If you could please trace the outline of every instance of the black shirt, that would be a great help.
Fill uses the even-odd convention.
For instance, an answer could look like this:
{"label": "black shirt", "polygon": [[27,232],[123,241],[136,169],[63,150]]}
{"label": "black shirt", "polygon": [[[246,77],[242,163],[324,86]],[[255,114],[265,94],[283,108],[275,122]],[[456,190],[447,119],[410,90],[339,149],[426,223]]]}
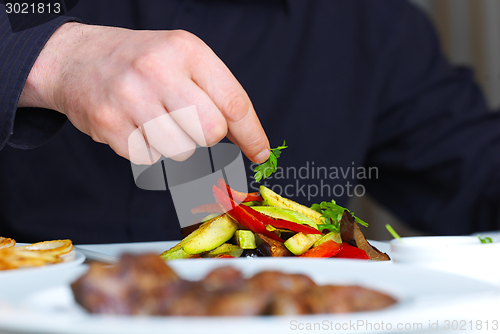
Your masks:
{"label": "black shirt", "polygon": [[[406,222],[419,229],[438,234],[461,234],[500,228],[500,154],[500,116],[489,112],[470,71],[451,67],[442,55],[433,28],[423,13],[405,1],[261,0],[82,0],[70,14],[86,23],[110,25],[136,29],[182,29],[190,31],[206,42],[227,65],[249,94],[273,147],[286,140],[288,147],[279,160],[280,171],[266,183],[279,193],[307,205],[334,198],[343,206],[352,194],[367,191]],[[12,116],[27,73],[40,49],[40,42],[4,31],[0,37],[2,90],[0,97],[2,140],[9,143],[0,153],[0,234],[23,241],[71,237],[75,243],[119,242],[179,239],[179,225],[168,191],[146,191],[135,187],[129,162],[118,156],[107,146],[96,143],[67,123],[47,144],[31,150],[21,150],[10,147],[33,147],[47,139],[60,124],[60,114],[54,111],[18,110],[12,136]],[[43,40],[63,21],[52,22],[32,30]],[[257,188],[248,170],[250,190]],[[12,52],[4,57],[10,44]]]}

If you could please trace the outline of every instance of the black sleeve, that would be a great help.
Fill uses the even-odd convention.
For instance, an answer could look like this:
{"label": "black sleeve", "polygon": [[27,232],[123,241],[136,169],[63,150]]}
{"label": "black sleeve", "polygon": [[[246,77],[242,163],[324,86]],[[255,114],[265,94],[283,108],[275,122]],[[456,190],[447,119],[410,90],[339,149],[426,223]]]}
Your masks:
{"label": "black sleeve", "polygon": [[366,182],[367,188],[377,199],[409,224],[424,231],[440,234],[466,234],[479,231],[500,229],[500,114],[490,112],[485,103],[482,93],[474,82],[473,74],[467,69],[451,67],[443,56],[434,29],[423,14],[405,2],[396,2],[392,4],[399,7],[391,22],[386,22],[387,43],[383,59],[386,81],[381,89],[380,110],[374,128],[371,147],[366,165],[379,167],[379,179]]}
{"label": "black sleeve", "polygon": [[[0,78],[1,82],[0,89],[0,150],[6,144],[18,148],[31,148],[41,145],[54,136],[66,121],[66,116],[54,111],[38,108],[17,108],[18,102],[25,83],[33,64],[49,38],[63,23],[76,20],[74,18],[63,16],[56,17],[48,22],[35,27],[14,32],[10,26],[16,22],[10,22],[6,13],[4,4],[0,4]],[[20,26],[24,22],[17,22]]]}

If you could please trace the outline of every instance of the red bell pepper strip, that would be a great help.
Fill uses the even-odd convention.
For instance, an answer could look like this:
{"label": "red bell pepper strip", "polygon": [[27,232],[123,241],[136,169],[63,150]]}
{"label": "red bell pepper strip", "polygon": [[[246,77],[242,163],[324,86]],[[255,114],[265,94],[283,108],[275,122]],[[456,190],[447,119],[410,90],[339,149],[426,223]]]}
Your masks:
{"label": "red bell pepper strip", "polygon": [[211,203],[209,204],[205,204],[191,209],[192,214],[205,213],[224,213],[222,209],[218,203]]}
{"label": "red bell pepper strip", "polygon": [[343,244],[342,242],[342,248],[340,252],[336,255],[334,257],[338,258],[359,259],[369,260],[370,258],[364,250],[360,249],[349,244],[344,242]]}
{"label": "red bell pepper strip", "polygon": [[250,207],[243,208],[248,211],[263,223],[266,225],[270,225],[276,228],[288,229],[288,230],[296,232],[301,232],[305,234],[322,234],[320,231],[308,225],[304,224],[300,224],[286,220],[282,219],[271,217],[261,213],[255,210]]}
{"label": "red bell pepper strip", "polygon": [[213,185],[213,193],[216,200],[220,205],[225,212],[239,223],[245,227],[256,233],[260,233],[272,239],[283,243],[284,241],[275,234],[267,230],[265,226],[262,222],[249,212],[245,210],[246,206],[242,205],[238,205],[230,198],[224,194],[222,190]]}
{"label": "red bell pepper strip", "polygon": [[[263,201],[262,196],[258,192],[250,193],[245,193],[237,191],[229,187],[221,177],[218,181],[217,187],[222,190],[225,195],[231,197],[235,202],[239,203],[244,202],[259,201]],[[217,203],[212,203],[208,204],[205,204],[191,209],[192,214],[205,213],[224,213],[219,204]]]}
{"label": "red bell pepper strip", "polygon": [[[261,213],[249,207],[242,205],[241,209],[245,211],[259,220],[262,224],[266,225],[270,225],[276,228],[281,228],[296,232],[301,232],[305,234],[321,234],[320,231],[308,225],[295,223],[287,220],[274,218]],[[227,196],[227,193],[225,193],[226,188],[224,188],[225,183],[222,178],[220,178],[218,184],[219,185],[223,186],[223,188],[218,187],[219,190]]]}
{"label": "red bell pepper strip", "polygon": [[222,178],[219,178],[217,185],[219,189],[223,190],[224,193],[230,197],[236,202],[241,203],[241,202],[258,201],[263,201],[263,197],[257,192],[251,193],[246,193],[237,191],[229,187]]}
{"label": "red bell pepper strip", "polygon": [[226,254],[222,254],[215,256],[215,258],[234,258],[236,257]]}
{"label": "red bell pepper strip", "polygon": [[332,240],[329,240],[317,246],[310,249],[300,256],[301,257],[328,258],[334,256],[339,253],[342,249],[342,245]]}

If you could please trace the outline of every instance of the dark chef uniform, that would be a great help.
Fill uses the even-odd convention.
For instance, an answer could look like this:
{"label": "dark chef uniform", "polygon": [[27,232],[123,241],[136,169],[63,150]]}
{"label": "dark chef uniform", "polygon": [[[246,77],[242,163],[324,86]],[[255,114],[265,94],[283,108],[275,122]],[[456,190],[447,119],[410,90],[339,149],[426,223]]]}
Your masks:
{"label": "dark chef uniform", "polygon": [[[468,70],[452,68],[443,57],[433,28],[423,13],[406,1],[275,0],[82,0],[69,14],[34,28],[12,33],[2,5],[0,28],[0,150],[0,234],[25,242],[69,237],[76,243],[126,242],[179,239],[179,226],[169,191],[144,191],[135,185],[129,162],[77,130],[58,112],[39,109],[16,109],[17,102],[30,69],[45,42],[58,26],[69,20],[136,29],[185,29],[203,39],[227,65],[248,93],[273,147],[286,143],[289,147],[279,160],[279,171],[266,182],[283,195],[307,205],[334,198],[344,206],[350,197],[367,192],[413,227],[436,234],[462,234],[500,228],[500,115],[488,112],[482,95]],[[250,190],[257,189],[249,165],[247,160]]]}

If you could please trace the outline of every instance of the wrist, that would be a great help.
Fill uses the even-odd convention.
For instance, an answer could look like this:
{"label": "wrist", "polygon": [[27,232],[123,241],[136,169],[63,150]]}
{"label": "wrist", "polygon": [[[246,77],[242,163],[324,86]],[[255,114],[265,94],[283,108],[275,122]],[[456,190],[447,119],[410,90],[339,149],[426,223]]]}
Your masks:
{"label": "wrist", "polygon": [[68,57],[73,51],[76,42],[75,37],[75,33],[82,24],[73,22],[68,22],[59,27],[49,39],[37,58],[29,74],[24,86],[18,105],[18,107],[37,107],[56,110],[62,112],[61,108],[58,105],[56,98],[60,79],[63,78]]}

